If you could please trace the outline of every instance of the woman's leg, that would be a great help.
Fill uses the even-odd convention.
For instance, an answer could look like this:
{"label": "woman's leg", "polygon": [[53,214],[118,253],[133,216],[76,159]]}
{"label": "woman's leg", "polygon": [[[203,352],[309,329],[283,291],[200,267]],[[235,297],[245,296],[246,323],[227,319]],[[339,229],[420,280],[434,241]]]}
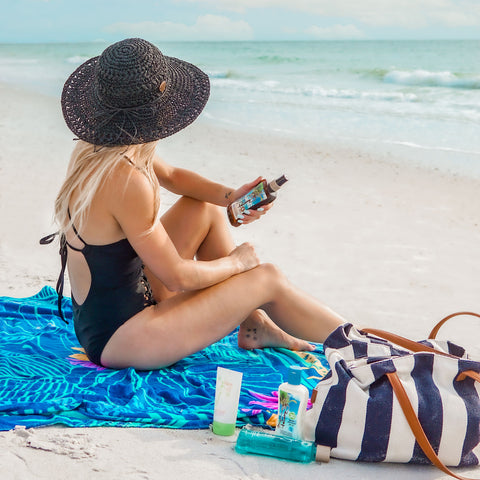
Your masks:
{"label": "woman's leg", "polygon": [[[203,260],[212,260],[226,256],[234,249],[235,245],[226,220],[225,212],[220,208],[214,205],[202,202],[186,197],[182,197],[163,215],[161,221],[180,255],[184,258]],[[238,336],[238,343],[241,348],[250,349],[267,345],[261,340],[264,336],[269,338],[268,346],[275,346],[288,348],[296,350],[312,350],[311,346],[306,342],[289,335],[274,323],[262,309],[256,309],[248,313],[242,322]],[[177,292],[170,292],[159,279],[146,269],[146,274],[155,297],[159,302],[175,296]]]}
{"label": "woman's leg", "polygon": [[[264,309],[278,326],[292,335],[321,343],[335,328],[344,323],[343,319],[320,303],[290,284],[277,268],[267,263],[232,278],[203,290],[181,293],[139,313],[119,328],[108,342],[102,354],[102,363],[106,366],[114,368],[123,368],[129,366],[141,369],[153,369],[169,365],[213,343],[226,335],[242,322],[253,311],[258,308]],[[270,344],[269,329],[259,333],[257,348]]]}
{"label": "woman's leg", "polygon": [[[179,254],[183,258],[203,260],[212,260],[226,256],[236,247],[233,240],[223,212],[219,207],[187,197],[181,197],[161,218],[162,223]],[[160,301],[175,295],[177,292],[170,292],[159,279],[154,276],[149,270],[144,269],[156,300]]]}

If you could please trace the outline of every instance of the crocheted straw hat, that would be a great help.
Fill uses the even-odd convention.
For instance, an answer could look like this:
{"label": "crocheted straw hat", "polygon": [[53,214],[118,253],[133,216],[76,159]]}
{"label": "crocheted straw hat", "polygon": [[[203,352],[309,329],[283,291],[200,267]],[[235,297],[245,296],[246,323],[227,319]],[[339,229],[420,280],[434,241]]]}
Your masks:
{"label": "crocheted straw hat", "polygon": [[156,46],[142,39],[134,38],[118,42],[108,47],[100,56],[92,58],[78,67],[65,83],[62,95],[62,110],[66,122],[71,131],[81,139],[95,145],[107,146],[130,145],[150,142],[174,134],[194,121],[204,108],[209,96],[209,80],[207,75],[194,65],[172,57],[164,56]]}

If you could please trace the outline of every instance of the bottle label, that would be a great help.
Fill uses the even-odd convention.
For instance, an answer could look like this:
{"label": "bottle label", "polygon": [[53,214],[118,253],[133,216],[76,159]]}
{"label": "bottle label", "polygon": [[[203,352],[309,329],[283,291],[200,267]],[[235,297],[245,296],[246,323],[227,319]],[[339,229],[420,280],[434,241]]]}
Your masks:
{"label": "bottle label", "polygon": [[299,398],[288,392],[281,390],[279,392],[279,403],[278,422],[277,427],[283,435],[287,436],[298,437],[298,420],[299,410],[301,402]]}
{"label": "bottle label", "polygon": [[232,213],[237,220],[239,216],[243,214],[244,211],[251,209],[264,200],[267,199],[267,194],[265,191],[263,182],[261,182],[244,196],[232,203]]}

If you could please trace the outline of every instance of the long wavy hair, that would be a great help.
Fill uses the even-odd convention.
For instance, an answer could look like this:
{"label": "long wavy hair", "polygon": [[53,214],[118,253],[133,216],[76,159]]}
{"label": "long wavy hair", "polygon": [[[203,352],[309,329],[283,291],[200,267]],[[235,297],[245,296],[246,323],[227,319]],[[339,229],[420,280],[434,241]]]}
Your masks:
{"label": "long wavy hair", "polygon": [[[65,180],[55,201],[55,219],[61,233],[65,233],[73,224],[78,231],[82,231],[92,202],[96,193],[104,183],[111,171],[122,161],[130,161],[134,167],[143,173],[149,181],[154,191],[154,212],[151,229],[154,227],[160,208],[159,185],[153,169],[153,163],[155,151],[158,142],[153,142],[137,145],[109,147],[97,147],[82,140],[78,140],[73,152]],[[125,185],[118,185],[119,190],[126,186],[130,177],[126,177]],[[75,200],[71,203],[74,191],[76,193]]]}

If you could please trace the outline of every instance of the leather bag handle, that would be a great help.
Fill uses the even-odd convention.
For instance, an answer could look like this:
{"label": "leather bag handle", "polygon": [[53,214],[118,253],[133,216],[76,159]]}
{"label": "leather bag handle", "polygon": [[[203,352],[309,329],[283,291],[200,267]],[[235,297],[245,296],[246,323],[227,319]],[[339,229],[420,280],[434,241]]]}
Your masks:
{"label": "leather bag handle", "polygon": [[[460,476],[451,471],[440,459],[431,445],[415,412],[403,385],[400,380],[396,372],[392,372],[386,374],[389,381],[398,400],[409,425],[420,447],[430,461],[443,472],[459,480],[472,480],[471,478]],[[480,376],[477,372],[471,371],[465,371],[457,377],[458,382],[464,380],[467,376],[477,381],[480,381]]]}
{"label": "leather bag handle", "polygon": [[437,324],[433,329],[430,334],[428,338],[431,339],[435,339],[438,332],[441,327],[450,319],[457,316],[464,315],[468,315],[478,317],[480,318],[480,314],[479,314],[472,312],[464,311],[466,312],[459,312],[453,313],[449,315],[444,318],[439,322]]}
{"label": "leather bag handle", "polygon": [[[365,328],[361,331],[377,336],[414,352],[427,352],[434,353],[449,357],[459,358],[455,356],[435,349],[404,337],[382,330],[370,328]],[[445,323],[452,318],[462,315],[468,315],[480,318],[480,314],[472,312],[465,311],[463,312],[458,312],[448,315],[437,323],[431,332],[428,338],[431,339],[435,339],[438,332]]]}
{"label": "leather bag handle", "polygon": [[397,345],[405,348],[414,352],[428,352],[437,354],[453,358],[458,359],[456,356],[440,351],[416,341],[385,331],[377,329],[363,328],[362,331],[363,332],[371,334],[389,341]]}
{"label": "leather bag handle", "polygon": [[466,377],[472,378],[474,380],[480,383],[480,375],[479,373],[472,370],[466,370],[468,371],[464,371],[459,374],[456,379],[457,381],[461,381],[465,380]]}

